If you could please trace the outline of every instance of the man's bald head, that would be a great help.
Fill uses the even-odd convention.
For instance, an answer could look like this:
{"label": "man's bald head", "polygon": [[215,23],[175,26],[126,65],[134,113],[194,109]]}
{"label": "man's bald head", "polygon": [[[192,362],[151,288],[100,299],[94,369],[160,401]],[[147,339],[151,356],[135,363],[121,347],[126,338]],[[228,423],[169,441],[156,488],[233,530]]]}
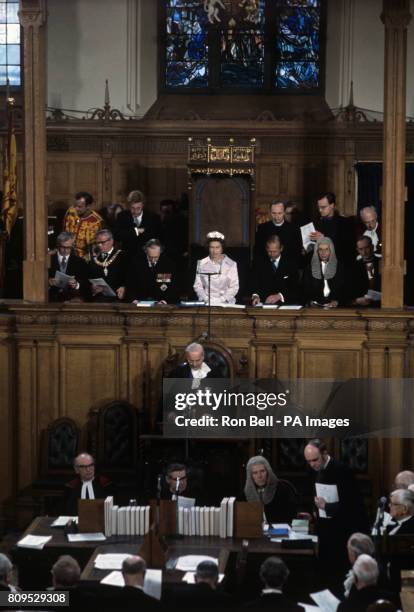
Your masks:
{"label": "man's bald head", "polygon": [[141,557],[137,555],[127,557],[122,564],[122,573],[124,580],[126,586],[139,586],[143,587],[144,583],[145,576],[146,570],[146,564],[145,560]]}

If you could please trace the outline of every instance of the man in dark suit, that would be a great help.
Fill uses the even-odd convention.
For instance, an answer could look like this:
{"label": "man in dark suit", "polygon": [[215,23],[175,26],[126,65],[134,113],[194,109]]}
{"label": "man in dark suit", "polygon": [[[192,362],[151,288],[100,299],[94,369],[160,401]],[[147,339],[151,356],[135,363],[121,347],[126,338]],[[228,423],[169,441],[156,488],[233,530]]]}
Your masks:
{"label": "man in dark suit", "polygon": [[195,505],[200,506],[204,500],[200,484],[195,477],[187,467],[187,466],[181,463],[172,463],[166,468],[165,479],[161,484],[161,498],[168,500],[176,500],[178,496],[190,498],[194,498],[196,500]]}
{"label": "man in dark suit", "polygon": [[[308,442],[304,450],[305,459],[314,474],[314,502],[317,509],[316,529],[319,540],[319,557],[325,577],[331,577],[342,581],[342,577],[348,567],[347,550],[347,541],[350,535],[356,532],[368,533],[368,522],[361,493],[351,470],[329,455],[325,443],[321,440],[315,439]],[[338,501],[328,501],[321,495],[317,495],[318,484],[335,486]]]}
{"label": "man in dark suit", "polygon": [[126,265],[125,254],[120,250],[114,248],[114,242],[112,233],[108,230],[101,230],[96,233],[95,242],[97,251],[88,265],[88,276],[91,281],[95,279],[103,279],[116,295],[106,295],[106,288],[96,283],[92,282],[91,283],[92,301],[99,302],[113,302],[124,299],[125,293],[126,271]]}
{"label": "man in dark suit", "polygon": [[354,258],[354,232],[352,220],[341,215],[336,208],[336,197],[334,193],[330,192],[323,192],[319,197],[317,202],[319,214],[319,218],[315,222],[315,231],[310,236],[311,240],[316,241],[323,237],[327,237],[331,239],[334,245],[337,258],[341,262],[346,266],[351,264]]}
{"label": "man in dark suit", "polygon": [[161,229],[159,216],[144,209],[144,203],[145,199],[142,191],[134,190],[127,196],[127,202],[129,206],[128,210],[121,211],[118,215],[115,223],[114,236],[121,244],[123,249],[128,256],[134,256],[141,252],[142,248],[147,241],[152,238],[160,238],[161,233]]}
{"label": "man in dark suit", "polygon": [[102,499],[113,494],[112,482],[104,476],[95,476],[95,460],[89,453],[81,453],[74,459],[74,469],[77,475],[74,479],[67,483],[65,487],[66,499],[66,515],[75,517],[78,513],[78,499]]}
{"label": "man in dark suit", "polygon": [[152,300],[161,304],[176,303],[178,296],[176,276],[176,266],[162,251],[162,246],[158,239],[151,239],[146,244],[144,248],[144,254],[137,255],[131,263],[127,275],[126,293],[128,301]]}
{"label": "man in dark suit", "polygon": [[261,595],[258,599],[248,603],[243,607],[254,609],[270,609],[285,612],[299,612],[304,610],[304,608],[288,599],[283,593],[283,588],[289,576],[289,570],[284,562],[279,557],[273,556],[266,559],[262,564],[260,568],[260,578],[264,585]]}
{"label": "man in dark suit", "polygon": [[[57,238],[57,247],[56,251],[51,258],[51,266],[48,273],[49,281],[49,302],[55,302],[68,301],[74,299],[86,299],[89,294],[89,289],[87,265],[84,259],[77,256],[74,251],[74,235],[68,232],[61,232]],[[55,278],[57,271],[72,277],[65,285]]]}
{"label": "man in dark suit", "polygon": [[165,601],[167,607],[171,599],[175,609],[190,609],[195,611],[199,609],[218,610],[228,609],[233,607],[233,601],[231,596],[221,591],[218,584],[219,576],[217,564],[212,561],[204,561],[198,564],[194,577],[195,584],[178,584],[167,590]]}
{"label": "man in dark suit", "polygon": [[368,606],[378,600],[387,600],[398,604],[398,597],[391,592],[382,590],[376,585],[379,577],[379,570],[377,561],[367,554],[361,554],[355,562],[352,568],[355,588],[352,589],[348,597],[338,605],[337,612],[366,612]]}
{"label": "man in dark suit", "polygon": [[381,292],[381,280],[380,273],[381,257],[375,254],[371,239],[367,236],[361,236],[357,241],[356,245],[358,254],[358,258],[353,267],[352,275],[348,282],[347,293],[351,293],[352,304],[356,306],[372,306],[379,305],[381,301],[368,296],[368,291],[371,290],[377,292]]}
{"label": "man in dark suit", "polygon": [[192,343],[187,346],[185,351],[186,361],[182,364],[178,365],[175,369],[170,372],[168,378],[184,378],[196,380],[200,380],[206,378],[222,378],[221,374],[219,369],[214,367],[210,368],[204,360],[204,349],[202,345],[198,343]]}
{"label": "man in dark suit", "polygon": [[287,258],[284,251],[284,247],[278,236],[273,236],[268,239],[266,243],[266,251],[267,257],[262,257],[258,256],[253,262],[251,287],[252,285],[252,305],[256,305],[260,303],[267,304],[299,303],[299,287],[297,265]]}
{"label": "man in dark suit", "polygon": [[285,253],[291,260],[298,262],[301,257],[302,249],[302,243],[300,231],[297,225],[287,222],[285,218],[285,203],[275,199],[270,206],[270,214],[272,218],[270,221],[260,224],[257,229],[256,233],[255,248],[254,247],[255,256],[265,256],[266,245],[269,238],[275,235],[279,237],[282,244],[284,245]]}
{"label": "man in dark suit", "polygon": [[[397,489],[390,494],[390,514],[393,522],[387,526],[387,532],[388,536],[412,536],[414,540],[414,492],[409,489]],[[389,571],[392,588],[398,592],[401,590],[401,569],[410,569],[412,565],[412,560],[398,554],[391,555]]]}
{"label": "man in dark suit", "polygon": [[369,237],[372,241],[374,252],[377,254],[381,254],[382,243],[381,230],[381,225],[378,216],[377,209],[373,206],[367,206],[360,209],[359,213],[361,222],[359,230],[361,234]]}
{"label": "man in dark suit", "polygon": [[155,598],[148,595],[144,592],[144,585],[146,570],[146,562],[142,557],[133,555],[125,559],[122,564],[122,573],[125,584],[124,588],[120,590],[118,597],[119,610],[153,610],[160,609],[160,604]]}

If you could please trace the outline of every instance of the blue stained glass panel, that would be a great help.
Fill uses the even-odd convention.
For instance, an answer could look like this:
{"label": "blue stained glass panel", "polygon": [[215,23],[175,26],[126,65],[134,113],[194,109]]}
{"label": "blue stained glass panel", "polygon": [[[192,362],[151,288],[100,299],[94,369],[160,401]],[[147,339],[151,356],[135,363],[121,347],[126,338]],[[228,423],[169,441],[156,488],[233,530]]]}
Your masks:
{"label": "blue stained glass panel", "polygon": [[21,83],[21,73],[20,75],[21,70],[20,66],[8,66],[8,75],[9,81],[11,86],[19,86]]}
{"label": "blue stained glass panel", "polygon": [[11,65],[20,65],[20,47],[19,45],[15,45],[9,44],[11,45],[7,45],[7,63]]}
{"label": "blue stained glass panel", "polygon": [[286,89],[289,88],[296,89],[305,88],[303,89],[315,88],[319,86],[319,64],[316,62],[281,62],[277,65],[276,72],[276,88]]}
{"label": "blue stained glass panel", "polygon": [[280,15],[279,30],[279,35],[277,41],[277,48],[278,54],[281,59],[292,60],[318,60],[320,44],[319,43],[319,13],[314,10],[288,9],[282,11]]}
{"label": "blue stained glass panel", "polygon": [[19,3],[17,2],[7,3],[7,22],[10,23],[18,24],[19,22],[18,13],[19,7]]}
{"label": "blue stained glass panel", "polygon": [[166,70],[166,85],[169,87],[208,87],[208,72],[206,64],[202,62],[168,62]]}
{"label": "blue stained glass panel", "polygon": [[263,75],[264,43],[262,31],[252,31],[226,30],[221,33],[221,84],[225,86],[254,87],[261,87],[263,83]]}
{"label": "blue stained glass panel", "polygon": [[282,6],[287,6],[308,7],[319,8],[320,2],[320,0],[278,0],[278,4]]}

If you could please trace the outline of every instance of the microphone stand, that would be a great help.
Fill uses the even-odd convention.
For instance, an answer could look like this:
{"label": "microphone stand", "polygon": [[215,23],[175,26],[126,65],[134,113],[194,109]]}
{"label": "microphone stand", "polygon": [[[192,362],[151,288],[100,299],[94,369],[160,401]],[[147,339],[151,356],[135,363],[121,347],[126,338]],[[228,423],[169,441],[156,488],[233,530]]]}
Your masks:
{"label": "microphone stand", "polygon": [[160,510],[161,490],[161,474],[158,474],[157,481],[157,487],[156,502],[157,500],[156,509],[156,523],[157,529],[159,529],[160,517]]}
{"label": "microphone stand", "polygon": [[176,482],[175,494],[176,508],[176,531],[177,535],[181,535],[179,533],[179,511],[178,496],[180,483],[180,479],[181,478],[177,477]]}
{"label": "microphone stand", "polygon": [[202,272],[200,266],[197,272],[201,275],[207,276],[208,280],[208,305],[207,303],[208,309],[208,326],[207,335],[206,339],[209,340],[211,336],[211,276],[221,275],[221,262],[219,271],[212,271]]}

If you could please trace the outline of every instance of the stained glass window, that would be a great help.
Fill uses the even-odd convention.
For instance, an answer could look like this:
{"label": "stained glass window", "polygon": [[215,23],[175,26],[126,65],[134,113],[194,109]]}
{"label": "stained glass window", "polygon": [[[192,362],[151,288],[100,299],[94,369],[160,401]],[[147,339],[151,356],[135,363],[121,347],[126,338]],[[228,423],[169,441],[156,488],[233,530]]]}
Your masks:
{"label": "stained glass window", "polygon": [[168,91],[192,90],[190,89],[216,91],[241,89],[269,91],[302,90],[308,91],[321,89],[321,29],[323,0],[160,0],[165,24],[162,69],[162,81]]}
{"label": "stained glass window", "polygon": [[19,5],[19,1],[0,0],[0,86],[5,86],[8,78],[11,86],[20,86],[21,82],[20,66],[21,62],[20,43],[20,28],[18,16]]}

